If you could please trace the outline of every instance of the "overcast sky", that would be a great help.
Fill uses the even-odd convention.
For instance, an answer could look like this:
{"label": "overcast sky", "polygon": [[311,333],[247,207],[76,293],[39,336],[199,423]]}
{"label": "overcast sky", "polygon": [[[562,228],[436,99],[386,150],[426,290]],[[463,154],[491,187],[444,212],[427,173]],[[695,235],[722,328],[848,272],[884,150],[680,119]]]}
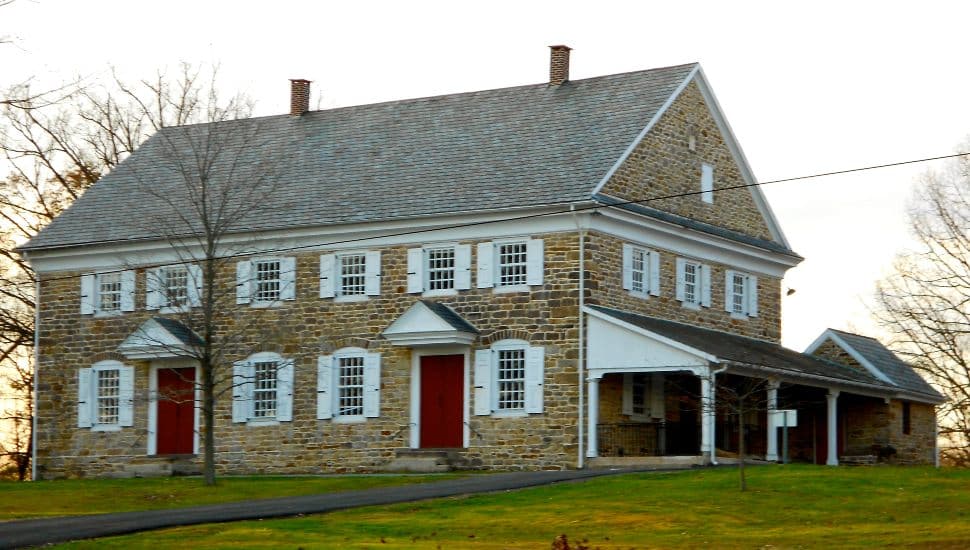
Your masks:
{"label": "overcast sky", "polygon": [[[0,35],[13,35],[16,43],[0,47],[0,86],[32,78],[40,86],[79,76],[94,79],[113,66],[125,75],[141,76],[180,62],[219,63],[226,91],[243,91],[257,100],[257,115],[287,112],[290,77],[313,80],[313,101],[325,108],[542,82],[548,77],[548,44],[572,46],[572,79],[700,61],[758,179],[764,181],[953,153],[970,131],[970,77],[966,31],[970,10],[968,2],[805,2],[794,8],[792,2],[567,2],[419,2],[259,2],[18,0],[0,11]],[[890,269],[894,254],[908,243],[904,212],[917,175],[932,165],[919,165],[765,186],[764,190],[794,250],[808,259],[788,274],[783,287],[797,290],[784,301],[783,343],[801,350],[827,326],[878,335],[866,307],[877,279]]]}

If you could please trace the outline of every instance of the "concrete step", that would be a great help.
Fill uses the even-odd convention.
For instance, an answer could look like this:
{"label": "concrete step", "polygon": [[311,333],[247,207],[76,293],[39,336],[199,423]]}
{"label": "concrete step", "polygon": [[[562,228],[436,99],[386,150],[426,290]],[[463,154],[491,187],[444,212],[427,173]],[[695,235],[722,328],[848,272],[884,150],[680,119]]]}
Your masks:
{"label": "concrete step", "polygon": [[389,472],[434,473],[451,471],[454,467],[459,466],[464,462],[460,455],[460,451],[455,449],[401,449],[396,452],[396,456],[387,464],[382,469]]}

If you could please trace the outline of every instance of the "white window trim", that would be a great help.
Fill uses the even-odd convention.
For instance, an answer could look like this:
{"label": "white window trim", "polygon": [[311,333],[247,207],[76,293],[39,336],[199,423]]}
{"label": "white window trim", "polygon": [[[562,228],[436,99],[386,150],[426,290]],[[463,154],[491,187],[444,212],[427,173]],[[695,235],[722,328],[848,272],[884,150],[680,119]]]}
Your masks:
{"label": "white window trim", "polygon": [[[194,307],[201,307],[202,285],[202,267],[194,263],[174,264],[146,270],[145,293],[145,302],[146,310],[158,310],[161,314],[174,313],[184,313],[189,311]],[[187,303],[180,306],[168,306],[165,297],[168,293],[168,289],[164,287],[167,271],[174,268],[184,268],[187,272]]]}
{"label": "white window trim", "polygon": [[[346,347],[335,351],[332,355],[319,356],[317,364],[317,420],[329,420],[335,424],[344,424],[365,423],[369,418],[380,418],[381,382],[381,354],[368,351],[358,347]],[[339,381],[340,377],[339,368],[340,358],[363,357],[363,392],[362,415],[339,415]]]}
{"label": "white window trim", "polygon": [[[460,291],[472,288],[471,281],[471,245],[455,242],[428,243],[418,248],[411,248],[407,250],[408,256],[407,274],[408,278],[407,292],[411,294],[419,293],[424,297],[457,296]],[[449,289],[430,289],[430,269],[428,251],[440,249],[452,249],[454,261],[453,274],[453,287]]]}
{"label": "white window trim", "polygon": [[[749,273],[733,270],[725,270],[725,286],[724,291],[725,309],[734,319],[745,320],[758,316],[758,298],[757,294],[758,280],[757,276]],[[742,297],[744,306],[742,312],[735,312],[733,306],[733,300],[734,296],[733,281],[734,276],[739,276],[743,278],[743,293]]]}
{"label": "white window trim", "polygon": [[[81,314],[100,318],[120,316],[127,312],[135,311],[134,296],[136,287],[134,270],[108,270],[81,275]],[[119,299],[119,308],[115,310],[104,311],[100,309],[101,281],[102,275],[119,273],[120,292]]]}
{"label": "white window trim", "polygon": [[[513,237],[478,243],[477,248],[477,288],[491,288],[494,293],[507,293],[528,292],[534,287],[544,285],[545,257],[544,240],[540,238],[522,237]],[[526,244],[526,284],[500,285],[501,274],[500,255],[500,247],[505,244]]]}
{"label": "white window trim", "polygon": [[[699,310],[703,307],[710,307],[711,303],[711,269],[709,265],[694,259],[678,257],[675,263],[675,267],[676,275],[675,280],[676,284],[675,297],[685,309]],[[695,300],[689,302],[685,298],[685,270],[687,265],[692,265],[696,267],[695,274]]]}
{"label": "white window trim", "polygon": [[[78,376],[78,428],[85,429],[95,432],[114,432],[133,425],[134,407],[134,368],[119,361],[113,360],[102,360],[89,367],[80,369]],[[118,371],[118,421],[113,423],[98,423],[98,378],[97,373],[105,371]],[[81,426],[82,416],[81,407],[86,407],[86,423]]]}
{"label": "white window trim", "polygon": [[[296,258],[291,256],[262,256],[245,259],[237,263],[236,283],[237,287],[237,304],[247,304],[253,308],[270,308],[282,306],[285,302],[295,300],[296,272]],[[256,264],[262,262],[275,262],[279,262],[279,277],[280,285],[278,298],[274,300],[257,300],[255,297],[257,285],[256,274]]]}
{"label": "white window trim", "polygon": [[[293,403],[293,396],[295,384],[294,360],[285,358],[276,352],[259,352],[233,364],[232,413],[232,423],[237,424],[244,424],[248,426],[270,426],[292,421]],[[254,402],[252,394],[255,381],[252,376],[241,372],[241,368],[246,368],[258,362],[273,362],[277,363],[276,374],[277,397],[276,402],[276,415],[272,417],[254,417]]]}
{"label": "white window trim", "polygon": [[[480,416],[486,415],[495,418],[523,418],[535,414],[544,414],[544,348],[540,346],[532,346],[524,340],[507,339],[495,343],[489,348],[475,351],[474,383],[475,415]],[[498,362],[499,352],[505,350],[524,350],[524,401],[522,409],[511,409],[499,410],[498,405]]]}
{"label": "white window trim", "polygon": [[[659,252],[645,246],[634,243],[622,243],[622,287],[631,295],[645,300],[650,296],[660,296],[660,274],[661,264]],[[643,281],[643,288],[640,292],[633,289],[633,256],[638,252],[642,252],[644,256]]]}
{"label": "white window trim", "polygon": [[[365,302],[373,296],[379,296],[382,283],[382,267],[381,250],[343,250],[326,254],[320,255],[319,266],[320,273],[319,298],[333,299],[335,303]],[[364,280],[365,290],[363,294],[343,294],[342,264],[341,259],[349,256],[364,256]]]}

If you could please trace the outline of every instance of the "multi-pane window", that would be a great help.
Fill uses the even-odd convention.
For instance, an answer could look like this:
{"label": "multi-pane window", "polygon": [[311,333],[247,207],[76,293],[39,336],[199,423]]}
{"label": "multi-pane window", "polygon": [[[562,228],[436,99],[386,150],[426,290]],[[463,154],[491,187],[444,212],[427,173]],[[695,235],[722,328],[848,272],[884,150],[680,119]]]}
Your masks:
{"label": "multi-pane window", "polygon": [[498,350],[496,378],[497,392],[497,410],[521,410],[525,408],[525,349],[504,349]]}
{"label": "multi-pane window", "polygon": [[364,356],[359,356],[338,357],[338,373],[337,414],[341,416],[362,416],[364,412]]}
{"label": "multi-pane window", "polygon": [[427,265],[427,290],[449,290],[455,288],[455,247],[446,247],[444,248],[433,248],[425,250]]}
{"label": "multi-pane window", "polygon": [[747,283],[745,275],[734,273],[731,279],[731,309],[732,313],[741,314],[747,313],[747,304],[746,291]]}
{"label": "multi-pane window", "polygon": [[277,375],[278,365],[275,361],[254,362],[252,404],[253,418],[275,418],[277,413],[277,387],[278,379]]}
{"label": "multi-pane window", "polygon": [[694,304],[699,303],[699,272],[698,265],[693,263],[688,262],[684,264],[683,281],[684,302]]}
{"label": "multi-pane window", "polygon": [[164,302],[169,307],[181,307],[188,304],[188,288],[189,280],[188,269],[183,266],[172,266],[164,269],[163,276]]}
{"label": "multi-pane window", "polygon": [[366,255],[362,254],[339,255],[339,294],[344,296],[361,295],[366,295]]}
{"label": "multi-pane window", "polygon": [[97,279],[98,289],[98,296],[97,309],[101,312],[113,312],[121,310],[122,282],[120,272],[99,274]]}
{"label": "multi-pane window", "polygon": [[498,286],[511,286],[527,284],[527,244],[524,242],[516,243],[504,243],[498,245],[498,263],[499,271]]}
{"label": "multi-pane window", "polygon": [[282,286],[281,271],[281,262],[278,260],[258,260],[253,262],[254,273],[253,300],[257,302],[273,302],[279,300]]}
{"label": "multi-pane window", "polygon": [[643,374],[634,374],[632,378],[632,411],[633,415],[644,415],[648,414],[646,394],[648,388],[647,375]]}
{"label": "multi-pane window", "polygon": [[120,370],[116,369],[96,370],[96,423],[104,425],[119,423],[120,404]]}
{"label": "multi-pane window", "polygon": [[638,293],[646,293],[647,283],[649,255],[644,249],[634,248],[632,252],[631,281],[631,291]]}

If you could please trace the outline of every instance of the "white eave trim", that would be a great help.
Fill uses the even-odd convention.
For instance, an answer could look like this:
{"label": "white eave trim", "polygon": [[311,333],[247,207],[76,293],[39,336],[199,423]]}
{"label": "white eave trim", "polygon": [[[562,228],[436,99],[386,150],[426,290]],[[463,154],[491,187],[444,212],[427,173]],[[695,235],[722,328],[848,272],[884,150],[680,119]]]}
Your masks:
{"label": "white eave trim", "polygon": [[453,331],[415,332],[388,334],[384,333],[383,337],[395,346],[406,346],[411,347],[445,345],[470,345],[478,335],[472,333],[455,330]]}
{"label": "white eave trim", "polygon": [[688,354],[692,355],[703,361],[711,363],[719,363],[720,361],[716,356],[684,344],[676,340],[664,336],[616,318],[608,314],[603,313],[587,306],[583,306],[583,312],[598,319],[605,321],[666,345]]}
{"label": "white eave trim", "polygon": [[810,355],[822,345],[826,340],[830,339],[864,367],[869,373],[878,379],[894,386],[899,386],[879,369],[875,367],[872,363],[859,353],[843,339],[830,329],[828,329],[811,344],[806,349],[804,353]]}

